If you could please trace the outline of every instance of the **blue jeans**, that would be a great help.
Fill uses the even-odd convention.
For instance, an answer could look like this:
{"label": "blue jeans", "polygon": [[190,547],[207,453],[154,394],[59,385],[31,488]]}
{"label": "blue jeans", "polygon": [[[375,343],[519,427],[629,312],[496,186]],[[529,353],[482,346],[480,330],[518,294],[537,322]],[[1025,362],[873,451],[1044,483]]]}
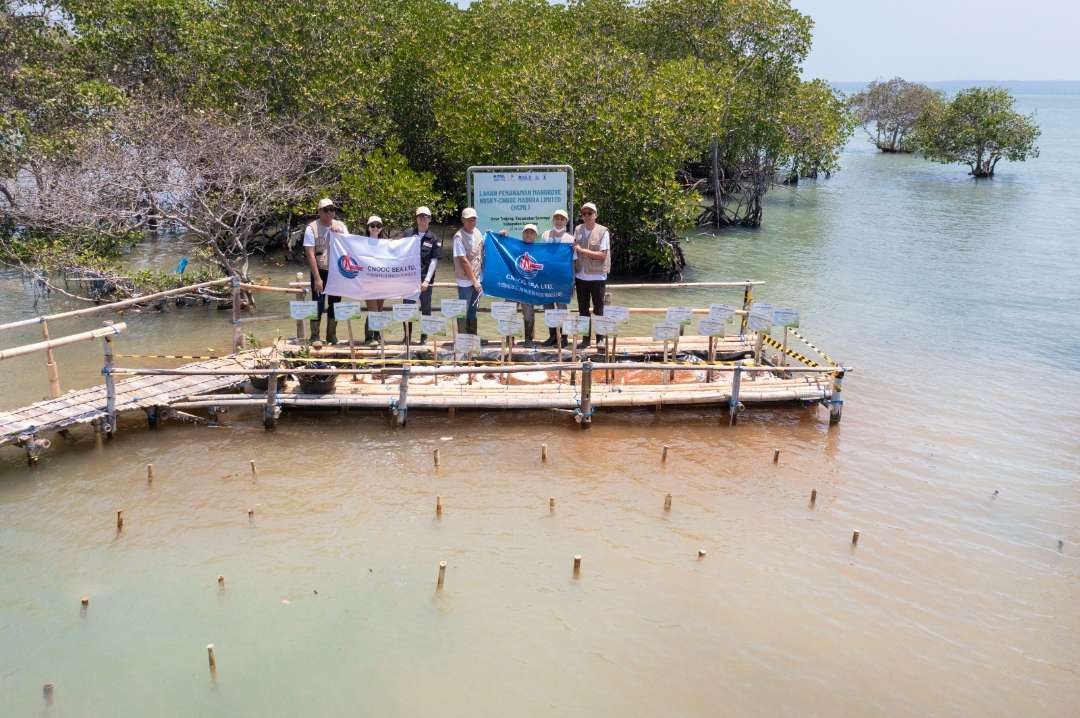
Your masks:
{"label": "blue jeans", "polygon": [[458,294],[458,298],[466,300],[467,304],[466,314],[464,318],[458,318],[458,333],[469,333],[469,329],[476,330],[477,322],[477,314],[479,291],[473,286],[464,287],[458,286],[457,290]]}

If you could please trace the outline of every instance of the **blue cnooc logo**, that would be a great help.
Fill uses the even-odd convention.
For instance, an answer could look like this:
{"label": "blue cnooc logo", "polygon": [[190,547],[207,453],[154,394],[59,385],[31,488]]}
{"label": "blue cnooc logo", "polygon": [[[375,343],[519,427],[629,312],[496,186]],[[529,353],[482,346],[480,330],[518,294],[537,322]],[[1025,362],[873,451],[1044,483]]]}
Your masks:
{"label": "blue cnooc logo", "polygon": [[527,251],[516,259],[516,265],[523,275],[529,278],[535,277],[538,272],[544,268],[544,264],[537,262]]}
{"label": "blue cnooc logo", "polygon": [[357,261],[346,254],[340,257],[337,264],[340,272],[345,278],[352,279],[357,277],[359,273],[363,270],[363,266]]}

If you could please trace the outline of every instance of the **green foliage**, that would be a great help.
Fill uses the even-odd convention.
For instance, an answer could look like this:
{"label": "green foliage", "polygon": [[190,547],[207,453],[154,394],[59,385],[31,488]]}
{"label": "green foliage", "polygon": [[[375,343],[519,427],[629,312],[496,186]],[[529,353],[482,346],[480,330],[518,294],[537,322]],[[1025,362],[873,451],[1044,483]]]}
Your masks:
{"label": "green foliage", "polygon": [[434,175],[429,172],[417,172],[410,168],[407,159],[393,147],[383,147],[367,153],[352,150],[343,151],[340,158],[341,176],[338,185],[326,193],[338,199],[343,205],[353,225],[352,231],[360,233],[362,224],[370,214],[379,214],[387,228],[405,229],[412,225],[417,206],[425,205],[431,209],[435,220],[447,219],[454,208],[441,192],[434,189]]}
{"label": "green foliage", "polygon": [[992,177],[999,160],[1023,161],[1030,157],[1037,157],[1039,153],[1036,141],[1041,132],[1033,115],[1022,115],[1013,109],[1014,99],[1007,90],[1000,88],[975,88],[960,91],[951,101],[934,101],[927,106],[917,122],[914,139],[922,153],[930,159],[947,164],[957,163],[969,165],[971,175],[978,177]]}

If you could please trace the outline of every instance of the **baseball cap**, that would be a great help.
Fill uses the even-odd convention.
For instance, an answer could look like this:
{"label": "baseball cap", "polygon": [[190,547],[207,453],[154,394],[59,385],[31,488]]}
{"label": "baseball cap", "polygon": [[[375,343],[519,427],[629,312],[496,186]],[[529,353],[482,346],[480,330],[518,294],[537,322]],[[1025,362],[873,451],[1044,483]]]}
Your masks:
{"label": "baseball cap", "polygon": [[383,224],[382,220],[379,216],[375,215],[370,215],[366,223],[366,226],[375,223]]}
{"label": "baseball cap", "polygon": [[566,210],[562,209],[558,209],[553,212],[552,217],[560,216],[565,219],[569,220],[569,216]]}
{"label": "baseball cap", "polygon": [[418,216],[422,215],[426,215],[430,217],[432,215],[431,210],[425,206],[421,206],[416,209],[415,215]]}
{"label": "baseball cap", "polygon": [[337,208],[335,204],[332,199],[328,198],[324,198],[319,201],[317,206],[318,210],[321,210],[331,208],[335,209]]}
{"label": "baseball cap", "polygon": [[529,223],[525,225],[522,230],[522,234],[523,233],[528,230],[532,230],[534,233],[538,232],[537,225]]}
{"label": "baseball cap", "polygon": [[581,206],[581,210],[592,210],[593,212],[598,214],[597,208],[595,204],[591,202],[586,202]]}
{"label": "baseball cap", "polygon": [[461,219],[466,220],[464,219],[475,218],[477,217],[477,213],[475,209],[471,207],[466,207],[461,214]]}

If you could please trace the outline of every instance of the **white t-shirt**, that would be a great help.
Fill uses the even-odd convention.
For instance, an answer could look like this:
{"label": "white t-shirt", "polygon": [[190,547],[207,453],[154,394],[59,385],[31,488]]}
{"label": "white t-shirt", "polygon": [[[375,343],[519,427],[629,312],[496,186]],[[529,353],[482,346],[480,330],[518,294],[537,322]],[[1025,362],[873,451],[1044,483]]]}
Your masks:
{"label": "white t-shirt", "polygon": [[[312,231],[310,223],[309,224],[305,231],[302,246],[307,247],[315,247],[315,237]],[[326,234],[331,231],[331,227],[325,226],[318,222],[316,222],[316,226],[318,226],[320,238],[325,238]],[[344,222],[340,222],[343,232],[340,234],[348,234],[348,229]]]}
{"label": "white t-shirt", "polygon": [[[329,235],[336,224],[342,230],[341,234],[347,234],[348,230],[344,223],[337,220],[330,226],[325,226],[316,219],[315,225],[318,229],[318,235],[319,243],[316,242],[316,237],[312,230],[312,225],[310,222],[305,230],[302,246],[307,247],[311,247],[316,249],[316,262],[320,270],[327,270],[329,257]],[[321,245],[322,250],[321,254],[317,253]]]}
{"label": "white t-shirt", "polygon": [[[464,229],[460,229],[454,234],[453,241],[453,258],[464,257],[466,262],[469,262],[469,254],[466,250],[464,236],[466,233]],[[472,246],[475,247],[477,243],[483,243],[483,235],[475,228],[472,233]],[[472,282],[467,279],[456,278],[456,284],[460,287],[469,287],[473,286]],[[476,276],[479,282],[480,277]]]}
{"label": "white t-shirt", "polygon": [[[594,274],[590,274],[579,271],[575,273],[575,278],[587,281],[607,281],[607,273]],[[599,251],[610,251],[610,239],[609,232],[605,231],[601,239]]]}
{"label": "white t-shirt", "polygon": [[557,230],[554,228],[547,230],[542,234],[541,241],[547,243],[559,243],[574,244],[574,235],[570,230],[564,229],[561,235],[556,235]]}

